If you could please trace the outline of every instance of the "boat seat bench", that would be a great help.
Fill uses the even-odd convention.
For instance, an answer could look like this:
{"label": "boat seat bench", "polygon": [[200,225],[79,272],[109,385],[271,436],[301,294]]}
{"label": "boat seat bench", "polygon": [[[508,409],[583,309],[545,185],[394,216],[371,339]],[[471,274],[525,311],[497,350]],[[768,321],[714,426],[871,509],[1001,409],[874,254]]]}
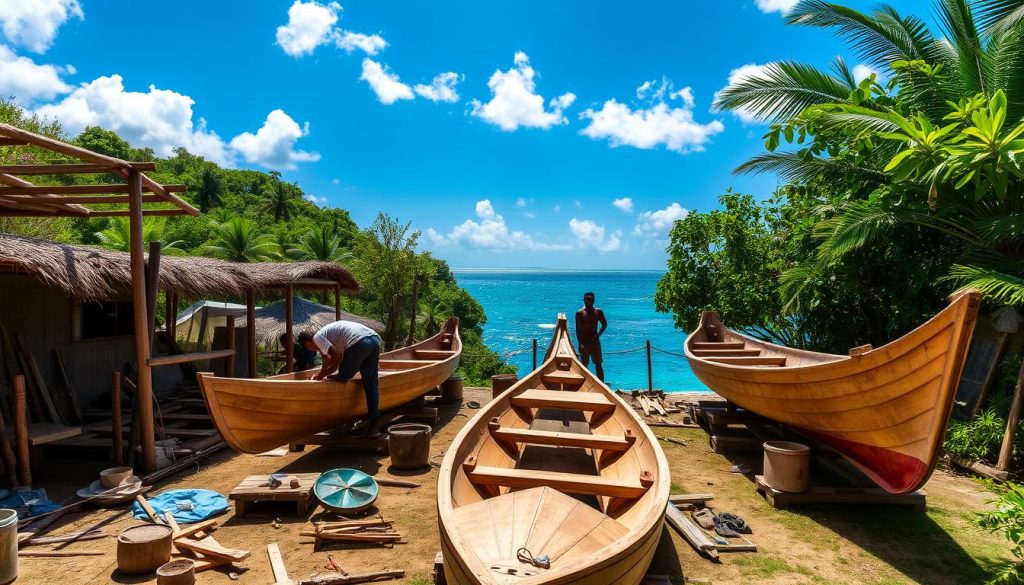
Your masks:
{"label": "boat seat bench", "polygon": [[758,357],[706,357],[707,361],[730,365],[745,366],[785,366],[787,359],[785,356],[762,356]]}
{"label": "boat seat bench", "polygon": [[615,412],[616,405],[604,396],[595,392],[578,392],[540,389],[530,389],[510,398],[512,407],[533,408],[557,408],[569,410],[578,410],[590,412],[606,413]]}
{"label": "boat seat bench", "polygon": [[567,493],[635,499],[644,495],[653,484],[653,476],[648,472],[642,473],[636,481],[606,478],[601,476],[538,470],[483,466],[477,465],[475,457],[469,456],[464,463],[464,469],[471,482],[477,485],[516,488],[529,488],[545,486]]}
{"label": "boat seat bench", "polygon": [[457,352],[451,350],[416,349],[418,350],[414,350],[414,355],[417,360],[443,360],[455,354]]}
{"label": "boat seat bench", "polygon": [[526,444],[585,448],[609,451],[626,451],[632,446],[636,439],[631,430],[627,430],[623,436],[557,432],[549,431],[515,428],[502,428],[499,422],[492,420],[489,426],[492,437],[497,441],[512,444]]}
{"label": "boat seat bench", "polygon": [[704,349],[742,349],[746,346],[744,342],[694,342],[692,348],[693,350]]}
{"label": "boat seat bench", "polygon": [[581,375],[570,372],[554,371],[542,374],[541,379],[546,384],[559,384],[580,386],[587,380]]}

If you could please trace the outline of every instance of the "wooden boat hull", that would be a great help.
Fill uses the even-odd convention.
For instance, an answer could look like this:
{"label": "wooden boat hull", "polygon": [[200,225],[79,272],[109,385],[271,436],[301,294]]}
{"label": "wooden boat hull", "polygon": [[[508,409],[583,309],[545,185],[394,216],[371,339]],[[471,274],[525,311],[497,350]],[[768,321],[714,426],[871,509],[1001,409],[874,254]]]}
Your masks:
{"label": "wooden boat hull", "polygon": [[880,349],[856,348],[847,356],[815,353],[777,346],[747,337],[722,327],[714,313],[705,313],[697,330],[686,339],[686,353],[691,369],[707,386],[737,406],[782,423],[838,451],[886,491],[898,494],[916,491],[928,480],[939,455],[977,314],[981,295],[968,291],[954,298],[947,308],[916,329]]}
{"label": "wooden boat hull", "polygon": [[[228,445],[242,453],[260,453],[360,419],[368,415],[361,379],[357,377],[344,382],[310,380],[318,368],[300,372],[256,379],[220,378],[208,373],[200,373],[198,377],[203,396],[215,426]],[[382,354],[379,381],[379,410],[384,411],[398,407],[422,396],[448,379],[458,368],[462,347],[456,320],[452,319],[438,335],[417,344]],[[422,359],[423,354],[444,359]]]}
{"label": "wooden boat hull", "polygon": [[[586,370],[575,358],[564,317],[560,316],[545,363],[483,408],[459,433],[444,457],[438,482],[438,516],[446,582],[462,585],[557,585],[639,584],[647,572],[661,536],[670,483],[668,464],[656,438],[631,407]],[[516,558],[521,547],[529,550],[531,556],[550,556],[551,568],[537,568]],[[582,413],[570,410],[576,408],[593,409]],[[490,483],[492,475],[501,479]]]}

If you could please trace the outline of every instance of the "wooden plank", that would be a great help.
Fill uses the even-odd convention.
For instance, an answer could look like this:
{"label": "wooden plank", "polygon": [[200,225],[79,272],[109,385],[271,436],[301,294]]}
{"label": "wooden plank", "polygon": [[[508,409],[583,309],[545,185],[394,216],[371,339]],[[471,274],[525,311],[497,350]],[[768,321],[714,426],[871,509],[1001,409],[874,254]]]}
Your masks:
{"label": "wooden plank", "polygon": [[491,429],[492,436],[497,440],[511,443],[578,447],[611,451],[625,451],[634,443],[625,436],[601,435],[591,435],[576,433],[568,433],[526,429],[506,428]]}
{"label": "wooden plank", "polygon": [[209,519],[197,523],[191,524],[184,528],[175,528],[172,536],[172,540],[185,537],[190,537],[199,532],[205,532],[217,526],[220,520],[216,519]]}
{"label": "wooden plank", "polygon": [[219,359],[230,357],[236,354],[234,350],[225,349],[203,352],[188,353],[164,356],[152,357],[147,360],[148,365],[152,367],[167,366],[206,360]]}
{"label": "wooden plank", "polygon": [[549,384],[581,385],[586,379],[581,375],[569,372],[548,372],[541,375],[542,382]]}
{"label": "wooden plank", "polygon": [[692,349],[697,350],[722,349],[743,349],[746,343],[742,342],[694,342],[692,345]]}
{"label": "wooden plank", "polygon": [[209,556],[228,559],[234,562],[240,562],[252,555],[249,551],[237,549],[231,549],[214,543],[204,542],[184,537],[175,540],[175,545],[179,548],[188,550]]}
{"label": "wooden plank", "polygon": [[556,408],[600,412],[613,412],[616,407],[607,397],[595,392],[569,392],[553,390],[529,389],[511,398],[511,405],[526,408]]}
{"label": "wooden plank", "polygon": [[704,358],[708,361],[729,365],[748,366],[785,366],[788,358],[784,356],[763,356],[761,357],[712,357]]}
{"label": "wooden plank", "polygon": [[692,352],[695,356],[702,357],[754,357],[760,355],[761,350],[757,349],[693,349]]}
{"label": "wooden plank", "polygon": [[280,551],[278,543],[274,542],[267,545],[267,551],[272,571],[276,585],[291,585],[293,582],[289,576]]}
{"label": "wooden plank", "polygon": [[694,523],[671,503],[666,503],[665,521],[699,553],[712,560],[718,561],[719,556],[714,543],[701,528]]}
{"label": "wooden plank", "polygon": [[705,493],[696,493],[692,494],[679,494],[670,496],[669,501],[674,504],[691,504],[702,503],[714,499],[713,494]]}
{"label": "wooden plank", "polygon": [[165,522],[161,516],[154,510],[144,495],[140,494],[135,497],[135,498],[152,522],[159,524],[165,524]]}
{"label": "wooden plank", "polygon": [[380,369],[410,369],[429,365],[441,360],[414,360],[392,359],[384,359],[380,361]]}
{"label": "wooden plank", "polygon": [[34,397],[38,398],[41,402],[45,409],[45,413],[49,418],[50,422],[59,423],[64,423],[63,419],[55,407],[51,394],[39,370],[33,354],[32,353],[30,347],[22,334],[18,333],[15,336],[31,379],[35,389]]}
{"label": "wooden plank", "polygon": [[83,423],[82,413],[66,366],[62,351],[55,349],[53,353],[56,367],[66,395],[65,399],[67,404],[68,412],[67,422],[71,424],[79,425]]}
{"label": "wooden plank", "polygon": [[[82,428],[50,423],[30,423],[28,426],[28,437],[29,445],[33,447],[52,443],[79,436],[82,434]],[[9,429],[5,431],[6,439],[14,438],[14,433]]]}
{"label": "wooden plank", "polygon": [[[55,163],[53,164],[32,164],[10,165],[0,165],[0,174],[21,175],[48,175],[112,173],[116,170],[110,166],[90,163],[73,163],[65,164]],[[152,162],[131,162],[130,164],[138,170],[147,172],[156,170],[156,164]]]}
{"label": "wooden plank", "polygon": [[19,375],[14,377],[13,384],[14,419],[16,437],[17,453],[18,483],[23,486],[32,486],[31,473],[30,450],[27,415],[27,402],[24,376]]}
{"label": "wooden plank", "polygon": [[479,485],[487,485],[517,488],[526,488],[546,486],[568,493],[596,495],[612,497],[639,498],[649,489],[638,482],[578,474],[547,471],[492,467],[478,465],[467,471],[472,482]]}

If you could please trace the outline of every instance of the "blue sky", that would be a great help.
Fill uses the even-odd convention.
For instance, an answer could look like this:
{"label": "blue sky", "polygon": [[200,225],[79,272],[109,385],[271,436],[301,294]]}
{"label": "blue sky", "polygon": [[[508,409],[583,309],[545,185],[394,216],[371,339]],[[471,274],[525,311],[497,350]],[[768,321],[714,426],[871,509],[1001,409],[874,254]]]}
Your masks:
{"label": "blue sky", "polygon": [[[825,67],[844,47],[826,31],[783,26],[782,15],[793,0],[726,0],[718,2],[410,2],[351,0],[345,2],[237,1],[20,0],[0,3],[0,92],[47,116],[58,117],[71,131],[96,123],[164,154],[179,145],[230,166],[280,170],[323,204],[345,208],[365,227],[380,210],[410,221],[423,232],[422,245],[456,267],[663,268],[667,227],[688,210],[711,210],[726,187],[767,198],[777,182],[772,176],[736,177],[731,170],[761,149],[762,125],[735,115],[710,112],[713,96],[733,77],[775,60],[796,59]],[[895,6],[929,17],[927,3],[904,1]],[[872,4],[852,0],[845,4],[867,10]]]}

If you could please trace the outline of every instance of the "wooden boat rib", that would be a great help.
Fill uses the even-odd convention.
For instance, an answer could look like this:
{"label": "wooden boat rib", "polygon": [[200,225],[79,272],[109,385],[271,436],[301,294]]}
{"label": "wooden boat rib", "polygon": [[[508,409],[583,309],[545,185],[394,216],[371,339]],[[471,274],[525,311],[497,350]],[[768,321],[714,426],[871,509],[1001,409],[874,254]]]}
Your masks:
{"label": "wooden boat rib", "polygon": [[[441,465],[438,487],[438,516],[447,582],[463,585],[592,585],[605,584],[636,585],[643,579],[660,538],[670,485],[668,463],[655,436],[632,409],[577,361],[569,336],[565,315],[560,315],[544,364],[481,409],[456,436]],[[520,552],[530,558],[548,556],[551,568],[542,568],[518,559]]]}
{"label": "wooden boat rib", "polygon": [[[200,373],[198,377],[203,396],[215,426],[228,445],[242,453],[260,453],[363,418],[368,413],[360,375],[344,382],[310,380],[319,368],[309,370],[256,379],[245,379],[216,377],[209,373]],[[448,379],[458,368],[462,350],[457,318],[450,318],[438,334],[420,343],[381,354],[379,375],[380,407],[381,412],[403,405],[424,395]]]}
{"label": "wooden boat rib", "polygon": [[907,493],[919,489],[928,479],[939,455],[978,311],[980,294],[969,290],[953,298],[947,308],[908,334],[880,348],[855,348],[846,356],[797,350],[760,341],[724,328],[715,312],[703,312],[698,328],[686,339],[685,350],[692,370],[702,382],[735,405],[787,425],[801,433],[838,451],[890,493]]}

